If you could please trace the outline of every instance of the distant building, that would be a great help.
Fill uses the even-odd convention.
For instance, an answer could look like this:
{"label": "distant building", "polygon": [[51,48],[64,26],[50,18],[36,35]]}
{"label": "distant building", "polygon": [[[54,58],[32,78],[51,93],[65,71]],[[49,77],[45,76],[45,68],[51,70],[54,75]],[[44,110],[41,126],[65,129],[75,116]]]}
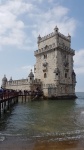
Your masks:
{"label": "distant building", "polygon": [[[5,75],[3,79],[2,80],[2,87],[9,89],[24,90],[35,90],[38,86],[42,91],[43,89],[44,96],[49,97],[57,97],[70,96],[74,97],[75,95],[76,76],[76,75],[73,69],[73,56],[75,55],[75,51],[72,49],[71,48],[71,37],[68,33],[68,36],[65,36],[58,31],[58,27],[56,26],[53,33],[50,34],[46,36],[42,37],[39,34],[38,39],[38,50],[35,51],[34,54],[36,58],[36,63],[34,66],[34,75],[31,70],[31,72],[28,77],[28,79],[16,80],[12,80],[12,77],[8,82]],[[35,78],[34,76],[35,73]]]}

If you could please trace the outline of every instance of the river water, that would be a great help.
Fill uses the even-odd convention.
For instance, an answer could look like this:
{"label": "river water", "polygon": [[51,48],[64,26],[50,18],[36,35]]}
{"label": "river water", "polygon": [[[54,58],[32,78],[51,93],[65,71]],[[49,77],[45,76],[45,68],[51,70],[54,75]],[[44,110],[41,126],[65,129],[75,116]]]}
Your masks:
{"label": "river water", "polygon": [[19,103],[14,106],[11,110],[12,111],[8,112],[4,115],[2,117],[0,120],[0,150],[14,150],[18,149],[23,150],[34,150],[48,150],[46,149],[53,150],[63,150],[68,149],[73,150],[77,149],[82,150],[84,146],[83,142],[84,138],[84,93],[77,93],[75,94],[79,97],[77,99],[73,100],[47,100],[41,101],[43,100],[37,101],[29,101],[25,103],[26,102],[22,103],[19,99]]}

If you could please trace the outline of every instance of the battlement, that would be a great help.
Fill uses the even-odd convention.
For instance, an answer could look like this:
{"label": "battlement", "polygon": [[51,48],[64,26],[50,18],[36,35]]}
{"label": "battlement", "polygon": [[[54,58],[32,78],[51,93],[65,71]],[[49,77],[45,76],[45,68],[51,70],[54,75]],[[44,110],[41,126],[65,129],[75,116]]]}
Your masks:
{"label": "battlement", "polygon": [[54,32],[51,33],[43,37],[42,38],[39,34],[38,39],[37,43],[38,42],[39,43],[44,41],[57,35],[59,36],[57,37],[61,37],[61,38],[66,40],[67,41],[71,42],[71,36],[70,35],[66,36],[62,34],[59,32],[54,31]]}
{"label": "battlement", "polygon": [[34,56],[36,56],[40,54],[48,51],[53,49],[58,48],[62,49],[62,50],[73,54],[74,55],[75,54],[75,50],[71,49],[71,48],[66,46],[66,45],[59,43],[58,43],[57,47],[55,43],[53,43],[53,44],[42,48],[38,50],[34,51]]}
{"label": "battlement", "polygon": [[59,32],[58,35],[59,33],[59,37],[61,37],[61,38],[66,40],[67,41],[71,42],[71,36],[70,35],[66,36],[62,34]]}
{"label": "battlement", "polygon": [[39,35],[38,39],[38,43],[42,42],[56,35],[55,34],[54,32],[51,33],[43,37],[40,37]]}
{"label": "battlement", "polygon": [[[9,81],[6,82],[6,86],[11,86],[9,85],[14,86],[22,85],[26,85],[30,84],[29,80],[27,79],[23,79],[19,80],[12,80],[11,82]],[[36,79],[32,81],[32,84],[40,84],[41,83],[40,79]]]}
{"label": "battlement", "polygon": [[35,56],[41,53],[43,53],[55,48],[56,48],[56,44],[54,43],[51,45],[47,45],[44,47],[38,50],[34,51],[34,54]]}
{"label": "battlement", "polygon": [[6,82],[7,87],[9,85],[17,86],[18,85],[28,84],[28,79],[23,79],[19,80],[12,80],[11,82],[9,81]]}
{"label": "battlement", "polygon": [[68,47],[63,44],[59,43],[58,48],[59,48],[73,55],[75,55],[75,50],[72,49]]}

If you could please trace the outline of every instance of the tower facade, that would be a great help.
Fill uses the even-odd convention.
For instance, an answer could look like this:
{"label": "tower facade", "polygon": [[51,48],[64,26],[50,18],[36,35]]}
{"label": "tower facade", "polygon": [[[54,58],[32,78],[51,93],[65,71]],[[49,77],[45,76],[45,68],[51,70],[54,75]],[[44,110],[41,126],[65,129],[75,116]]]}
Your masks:
{"label": "tower facade", "polygon": [[42,37],[39,34],[38,41],[38,50],[35,51],[34,54],[36,58],[36,63],[34,67],[35,78],[40,79],[42,82],[42,88],[45,96],[74,96],[75,94],[76,77],[75,73],[73,69],[73,56],[75,55],[75,51],[72,49],[71,48],[71,35],[65,36],[59,32],[59,31],[56,25],[53,33],[50,34],[46,36]]}

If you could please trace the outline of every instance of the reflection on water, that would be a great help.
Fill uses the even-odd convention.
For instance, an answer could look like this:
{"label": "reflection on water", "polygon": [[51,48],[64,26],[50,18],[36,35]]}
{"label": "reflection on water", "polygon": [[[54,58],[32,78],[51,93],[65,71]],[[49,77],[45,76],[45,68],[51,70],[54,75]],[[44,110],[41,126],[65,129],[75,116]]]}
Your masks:
{"label": "reflection on water", "polygon": [[84,93],[77,93],[78,99],[74,100],[58,100],[40,101],[36,101],[24,103],[21,103],[21,102],[16,105],[11,112],[8,112],[6,116],[1,118],[0,123],[0,130],[1,136],[5,135],[6,136],[19,136],[28,138],[32,139],[36,138],[39,139],[43,138],[43,140],[47,139],[49,142],[52,141],[68,141],[68,140],[84,138]]}

